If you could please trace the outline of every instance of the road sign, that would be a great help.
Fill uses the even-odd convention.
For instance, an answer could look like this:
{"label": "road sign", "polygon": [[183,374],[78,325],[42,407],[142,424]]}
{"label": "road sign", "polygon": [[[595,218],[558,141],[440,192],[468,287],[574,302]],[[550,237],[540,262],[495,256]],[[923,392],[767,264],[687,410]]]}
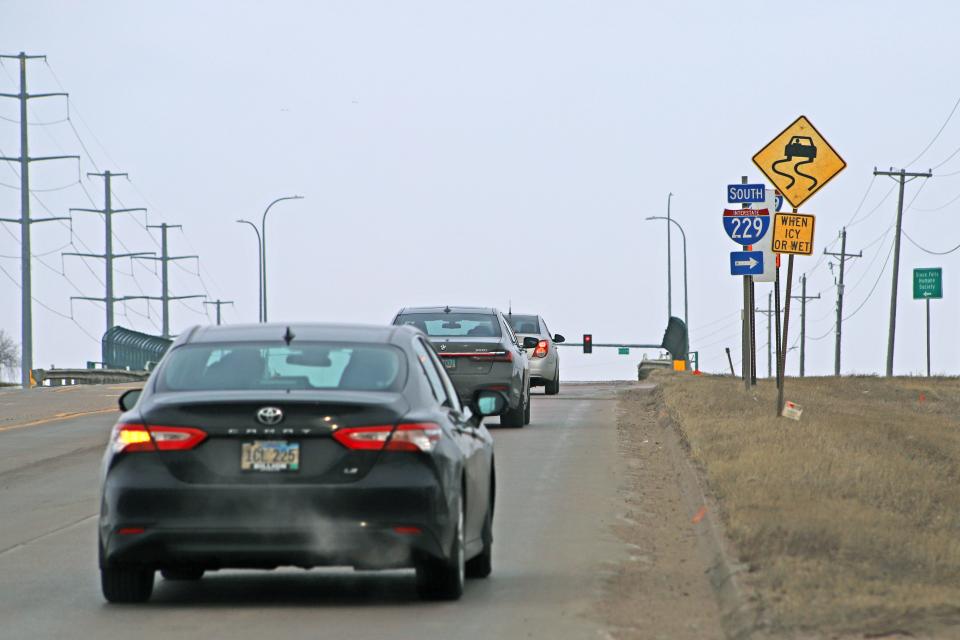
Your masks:
{"label": "road sign", "polygon": [[769,209],[741,209],[735,210],[725,209],[723,215],[723,226],[729,237],[741,245],[753,245],[766,234],[770,224]]}
{"label": "road sign", "polygon": [[809,214],[787,213],[776,213],[775,218],[772,239],[772,250],[776,253],[786,254],[809,255],[813,254],[813,245],[815,221],[815,217]]}
{"label": "road sign", "polygon": [[775,211],[778,212],[782,211],[784,200],[783,195],[777,192],[775,196]]}
{"label": "road sign", "polygon": [[738,203],[750,203],[763,202],[765,195],[765,186],[762,184],[730,184],[727,188],[727,200],[729,204]]}
{"label": "road sign", "polygon": [[629,355],[630,351],[631,350],[627,347],[619,347],[618,350],[618,355]]}
{"label": "road sign", "polygon": [[[764,257],[763,274],[753,276],[754,282],[774,282],[776,279],[776,268],[778,264],[779,256],[772,251],[772,233],[768,231],[759,241],[752,246],[752,249],[756,251],[763,251]],[[773,211],[776,203],[774,189],[765,189],[765,199],[763,205],[757,205],[758,208],[766,208]]]}
{"label": "road sign", "polygon": [[913,270],[913,299],[940,299],[943,297],[942,292],[942,268],[917,268]]}
{"label": "road sign", "polygon": [[761,251],[735,251],[730,254],[731,275],[737,276],[760,275],[764,272],[764,253]]}
{"label": "road sign", "polygon": [[801,116],[779,134],[753,157],[754,163],[794,207],[798,207],[846,167],[845,162],[814,127],[805,116]]}

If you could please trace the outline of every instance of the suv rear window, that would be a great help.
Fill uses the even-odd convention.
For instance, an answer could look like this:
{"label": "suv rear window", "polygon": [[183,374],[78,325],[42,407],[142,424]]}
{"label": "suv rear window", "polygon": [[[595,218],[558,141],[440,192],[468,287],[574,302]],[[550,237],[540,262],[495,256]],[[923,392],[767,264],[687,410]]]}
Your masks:
{"label": "suv rear window", "polygon": [[431,337],[498,337],[502,336],[499,322],[496,315],[479,313],[441,313],[414,313],[402,314],[396,319],[395,324],[415,326]]}
{"label": "suv rear window", "polygon": [[507,318],[515,333],[532,334],[541,334],[539,319],[536,315],[508,315]]}
{"label": "suv rear window", "polygon": [[301,390],[334,389],[364,391],[398,390],[405,379],[406,360],[399,349],[385,345],[334,343],[306,343],[289,345],[243,343],[225,344],[224,343],[186,345],[170,352],[165,359],[157,381],[157,391],[254,390]]}

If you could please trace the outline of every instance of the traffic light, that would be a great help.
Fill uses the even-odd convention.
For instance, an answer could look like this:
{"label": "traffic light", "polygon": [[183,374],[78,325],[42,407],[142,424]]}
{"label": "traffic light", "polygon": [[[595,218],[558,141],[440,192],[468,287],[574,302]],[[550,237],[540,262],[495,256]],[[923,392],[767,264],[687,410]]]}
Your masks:
{"label": "traffic light", "polygon": [[592,353],[592,349],[593,345],[592,340],[592,334],[583,334],[583,353],[588,353],[586,354]]}

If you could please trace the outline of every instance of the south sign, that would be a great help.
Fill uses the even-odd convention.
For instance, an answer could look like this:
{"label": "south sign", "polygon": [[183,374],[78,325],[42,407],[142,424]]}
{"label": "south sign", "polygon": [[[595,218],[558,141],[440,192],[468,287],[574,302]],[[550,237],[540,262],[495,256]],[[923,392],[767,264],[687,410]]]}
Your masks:
{"label": "south sign", "polygon": [[770,218],[769,209],[741,209],[735,210],[725,209],[723,213],[723,226],[728,236],[737,243],[746,246],[754,244],[764,237],[770,227]]}

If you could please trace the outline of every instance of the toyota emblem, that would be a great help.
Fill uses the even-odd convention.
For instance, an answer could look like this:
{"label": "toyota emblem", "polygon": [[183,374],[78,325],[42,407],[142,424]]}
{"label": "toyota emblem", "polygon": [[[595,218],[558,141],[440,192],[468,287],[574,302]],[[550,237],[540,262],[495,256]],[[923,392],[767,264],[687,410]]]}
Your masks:
{"label": "toyota emblem", "polygon": [[283,412],[280,408],[267,406],[259,409],[256,415],[258,421],[265,425],[275,425],[279,423],[283,420]]}

